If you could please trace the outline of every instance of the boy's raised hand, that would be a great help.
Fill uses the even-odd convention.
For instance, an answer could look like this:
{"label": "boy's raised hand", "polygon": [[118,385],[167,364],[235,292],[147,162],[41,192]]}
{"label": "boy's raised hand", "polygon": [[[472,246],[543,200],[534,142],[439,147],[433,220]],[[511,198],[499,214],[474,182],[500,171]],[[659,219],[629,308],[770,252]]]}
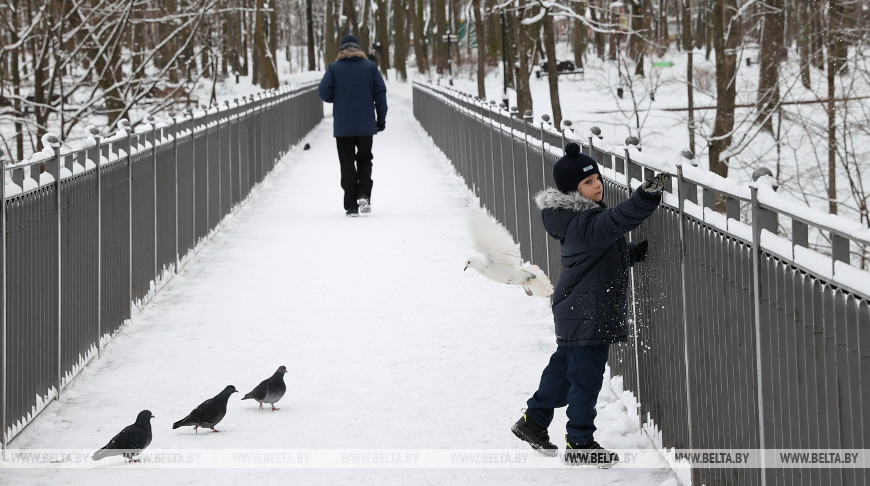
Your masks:
{"label": "boy's raised hand", "polygon": [[661,172],[651,179],[644,182],[639,188],[650,195],[657,195],[661,193],[672,175],[665,172]]}
{"label": "boy's raised hand", "polygon": [[648,240],[643,240],[635,245],[634,252],[634,258],[635,262],[643,262],[647,256],[648,248]]}

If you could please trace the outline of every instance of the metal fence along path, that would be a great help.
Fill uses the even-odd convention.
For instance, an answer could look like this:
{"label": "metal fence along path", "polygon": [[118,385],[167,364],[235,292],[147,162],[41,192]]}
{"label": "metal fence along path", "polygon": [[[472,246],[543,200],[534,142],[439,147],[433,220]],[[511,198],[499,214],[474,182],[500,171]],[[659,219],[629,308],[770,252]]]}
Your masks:
{"label": "metal fence along path", "polygon": [[[606,144],[595,127],[582,139],[566,125],[560,132],[543,121],[533,124],[531,113],[520,114],[445,87],[414,83],[414,115],[451,162],[484,207],[513,233],[525,259],[545,269],[555,284],[560,272],[560,246],[547,235],[531,197],[547,186],[555,186],[550,172],[569,138],[600,164],[605,181],[605,202],[613,207],[654,172],[665,170],[674,173],[660,209],[628,237],[633,241],[650,240],[649,255],[644,263],[633,268],[629,305],[631,320],[629,341],[611,349],[610,367],[638,397],[640,418],[647,430],[666,449],[870,449],[870,274],[867,270],[870,229],[840,217],[823,214],[780,196],[769,171],[756,171],[755,183],[746,188],[694,166],[688,153],[671,165],[639,153],[636,138],[617,148]],[[809,485],[867,484],[868,479],[862,469],[705,468],[697,464],[691,471],[695,484],[756,484]]]}
{"label": "metal fence along path", "polygon": [[62,154],[56,136],[45,136],[47,149],[25,162],[4,167],[0,189],[2,236],[0,307],[2,311],[2,334],[0,383],[3,441],[4,448],[66,385],[131,315],[132,305],[142,305],[239,203],[244,200],[281,157],[323,118],[323,107],[314,82],[262,93],[236,102],[174,116],[162,124],[151,118],[144,129],[135,133],[123,122],[117,135],[103,139],[92,127],[93,139],[86,147]]}

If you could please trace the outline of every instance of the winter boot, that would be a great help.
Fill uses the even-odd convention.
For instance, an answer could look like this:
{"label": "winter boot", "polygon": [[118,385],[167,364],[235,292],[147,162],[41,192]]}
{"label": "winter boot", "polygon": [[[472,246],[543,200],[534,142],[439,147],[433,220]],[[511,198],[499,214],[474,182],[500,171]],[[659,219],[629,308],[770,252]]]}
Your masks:
{"label": "winter boot", "polygon": [[619,458],[616,453],[606,450],[599,444],[593,440],[584,444],[577,444],[570,441],[566,434],[566,449],[564,458],[566,465],[587,465],[596,466],[602,468],[608,468],[619,462]]}
{"label": "winter boot", "polygon": [[515,436],[531,445],[531,447],[543,455],[553,457],[558,456],[558,447],[551,443],[549,437],[547,429],[539,426],[531,420],[525,414],[510,428]]}
{"label": "winter boot", "polygon": [[359,207],[359,212],[363,214],[367,214],[371,212],[371,205],[368,198],[364,196],[360,196],[357,200],[357,203]]}
{"label": "winter boot", "polygon": [[359,210],[356,208],[350,208],[352,209],[348,209],[346,213],[346,216],[351,217],[359,217]]}

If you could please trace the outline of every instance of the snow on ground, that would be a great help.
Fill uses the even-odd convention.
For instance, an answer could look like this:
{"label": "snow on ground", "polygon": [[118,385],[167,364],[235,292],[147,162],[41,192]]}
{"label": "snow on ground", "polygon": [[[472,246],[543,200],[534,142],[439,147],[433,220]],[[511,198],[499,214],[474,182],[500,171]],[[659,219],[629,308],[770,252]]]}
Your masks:
{"label": "snow on ground", "polygon": [[[304,483],[407,484],[568,484],[580,479],[591,484],[674,485],[677,479],[656,453],[646,454],[645,469],[621,464],[610,470],[562,467],[558,459],[538,456],[509,432],[556,344],[547,299],[528,298],[518,287],[496,284],[462,267],[472,248],[466,218],[477,205],[411,115],[410,85],[390,83],[388,129],[375,138],[373,214],[347,219],[342,208],[338,166],[329,114],[307,139],[311,151],[293,150],[245,205],[224,221],[222,229],[174,279],[106,347],[102,357],[88,365],[57,402],[53,403],[9,446],[14,449],[76,449],[89,453],[103,445],[144,408],[153,411],[154,439],[149,450],[213,453],[228,450],[364,451],[381,450],[432,453],[447,449],[473,451],[506,450],[525,465],[478,463],[480,467],[384,468],[368,463],[323,468],[277,469],[261,461],[251,467],[227,469],[224,462],[189,464],[197,469],[172,469],[108,459],[79,468],[2,468],[1,484],[175,484]],[[606,447],[649,451],[652,446],[606,384],[599,399],[598,440]],[[172,430],[171,424],[230,383],[239,388],[217,433],[194,433],[190,427]],[[276,412],[258,410],[255,402],[238,399],[281,365],[287,365],[288,392]],[[563,447],[565,412],[559,409],[550,431],[555,443]]]}

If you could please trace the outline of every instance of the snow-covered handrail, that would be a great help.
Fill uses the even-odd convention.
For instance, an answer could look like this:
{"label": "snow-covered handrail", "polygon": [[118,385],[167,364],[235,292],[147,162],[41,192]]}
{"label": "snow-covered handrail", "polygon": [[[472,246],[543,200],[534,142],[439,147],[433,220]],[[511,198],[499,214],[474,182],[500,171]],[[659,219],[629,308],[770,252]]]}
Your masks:
{"label": "snow-covered handrail", "polygon": [[[762,244],[777,256],[805,270],[843,286],[866,299],[870,298],[870,228],[843,216],[826,214],[777,191],[777,184],[768,170],[760,169],[754,175],[755,182],[748,186],[698,167],[691,152],[683,151],[667,162],[643,153],[636,138],[630,136],[623,145],[611,145],[605,141],[599,128],[592,126],[584,135],[576,132],[572,123],[566,120],[558,132],[548,123],[548,115],[539,116],[539,128],[527,117],[519,118],[515,107],[511,110],[493,101],[482,100],[449,86],[417,82],[416,86],[434,93],[446,103],[452,104],[464,113],[481,119],[488,118],[517,138],[522,138],[522,125],[528,125],[529,142],[554,157],[560,157],[565,141],[573,141],[605,167],[611,168],[615,162],[632,166],[627,177],[624,172],[604,171],[604,176],[617,185],[635,190],[651,173],[663,171],[673,174],[673,181],[664,200],[665,205],[681,210],[731,236],[747,242],[752,242],[751,228],[753,217],[761,220],[761,229],[766,235]],[[783,217],[792,223],[784,228],[779,225]],[[810,235],[824,244],[811,245]],[[561,139],[561,145],[551,143],[557,138]]]}

